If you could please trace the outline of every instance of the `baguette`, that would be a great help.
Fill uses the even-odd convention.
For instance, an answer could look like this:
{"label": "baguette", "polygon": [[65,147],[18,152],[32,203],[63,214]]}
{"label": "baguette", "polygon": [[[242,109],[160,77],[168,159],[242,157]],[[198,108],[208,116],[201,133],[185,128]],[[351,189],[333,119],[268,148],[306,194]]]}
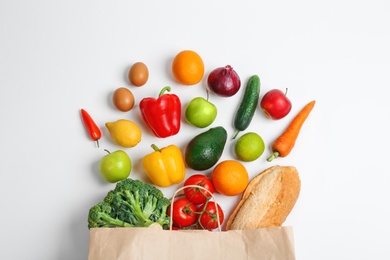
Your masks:
{"label": "baguette", "polygon": [[261,173],[251,180],[243,194],[241,199],[228,220],[226,226],[226,230],[234,230],[251,229],[273,227],[278,227],[282,225],[293,208],[299,196],[301,183],[297,169],[293,166],[272,166]]}

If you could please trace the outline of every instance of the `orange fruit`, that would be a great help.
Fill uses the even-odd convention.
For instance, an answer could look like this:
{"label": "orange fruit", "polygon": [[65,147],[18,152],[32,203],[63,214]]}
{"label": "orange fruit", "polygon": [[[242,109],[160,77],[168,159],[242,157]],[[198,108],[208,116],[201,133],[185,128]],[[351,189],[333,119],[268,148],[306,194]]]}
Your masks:
{"label": "orange fruit", "polygon": [[172,72],[174,77],[176,81],[184,85],[193,85],[198,83],[202,80],[204,73],[204,64],[202,59],[199,54],[191,50],[185,50],[178,53],[174,58],[172,64]]}
{"label": "orange fruit", "polygon": [[226,160],[219,163],[213,170],[211,178],[215,189],[220,193],[227,196],[234,196],[242,193],[246,188],[248,184],[249,180],[249,176],[245,166],[241,163],[235,160]]}

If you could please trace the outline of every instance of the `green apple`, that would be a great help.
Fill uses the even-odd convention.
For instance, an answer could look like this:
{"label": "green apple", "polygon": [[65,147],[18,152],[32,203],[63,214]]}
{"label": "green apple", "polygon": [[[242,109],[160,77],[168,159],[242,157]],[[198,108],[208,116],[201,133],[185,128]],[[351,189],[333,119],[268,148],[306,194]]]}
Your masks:
{"label": "green apple", "polygon": [[216,106],[207,100],[202,97],[196,97],[190,101],[186,108],[185,114],[187,122],[197,127],[202,128],[209,126],[215,119],[217,115],[217,110]]}
{"label": "green apple", "polygon": [[110,153],[110,152],[106,150],[109,153],[101,159],[99,163],[99,169],[102,176],[107,182],[114,183],[127,178],[130,174],[132,167],[131,160],[127,153],[122,150],[118,150],[114,152]]}

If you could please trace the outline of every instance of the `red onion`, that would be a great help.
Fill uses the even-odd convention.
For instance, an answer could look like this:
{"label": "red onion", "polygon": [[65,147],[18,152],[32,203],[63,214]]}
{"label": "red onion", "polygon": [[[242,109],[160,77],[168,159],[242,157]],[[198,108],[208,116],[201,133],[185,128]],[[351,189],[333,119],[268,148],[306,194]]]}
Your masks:
{"label": "red onion", "polygon": [[220,96],[228,97],[232,96],[237,93],[240,88],[241,84],[240,78],[230,65],[226,65],[225,67],[220,67],[215,69],[209,74],[207,82],[209,90],[214,93]]}

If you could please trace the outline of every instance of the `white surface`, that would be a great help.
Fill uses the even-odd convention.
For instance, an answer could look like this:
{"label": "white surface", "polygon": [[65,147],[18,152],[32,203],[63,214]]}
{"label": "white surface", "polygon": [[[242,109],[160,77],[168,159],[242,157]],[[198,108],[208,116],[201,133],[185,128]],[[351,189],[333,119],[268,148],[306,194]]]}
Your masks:
{"label": "white surface", "polygon": [[[183,106],[194,96],[205,96],[204,83],[187,87],[174,83],[170,73],[170,62],[175,54],[184,49],[194,49],[205,61],[206,74],[216,67],[231,64],[240,75],[244,84],[250,75],[258,74],[262,80],[261,95],[273,88],[289,88],[288,94],[293,103],[293,111],[282,121],[268,121],[258,109],[248,131],[257,131],[269,145],[304,104],[314,99],[318,102],[305,124],[293,152],[288,157],[267,163],[268,149],[258,161],[245,164],[252,177],[273,164],[297,166],[302,180],[302,191],[296,206],[284,225],[294,226],[297,259],[389,259],[389,226],[390,210],[388,206],[390,174],[388,160],[389,134],[388,113],[388,94],[390,63],[389,5],[387,1],[267,1],[137,1],[14,1],[2,0],[0,4],[0,46],[1,180],[0,184],[1,212],[1,242],[0,259],[87,259],[89,235],[87,227],[87,214],[90,206],[100,200],[113,185],[102,182],[96,164],[104,154],[103,147],[112,150],[121,148],[112,143],[103,123],[124,117],[136,121],[144,131],[142,143],[134,149],[126,149],[134,163],[132,178],[145,178],[139,159],[151,150],[148,146],[153,142],[161,147],[173,143],[182,147],[196,134],[203,131],[183,123],[181,132],[176,136],[164,139],[154,138],[141,122],[138,106],[130,113],[117,112],[110,103],[110,96],[117,87],[126,86],[132,90],[138,102],[145,96],[156,96],[163,86],[172,85],[172,91],[180,96]],[[242,91],[229,100],[212,95],[210,99],[220,110],[213,126],[222,125],[233,135],[232,120],[241,95]],[[79,113],[81,107],[87,109],[104,131],[100,150],[86,135]],[[131,87],[126,80],[127,69],[136,61],[143,61],[149,66],[150,78],[146,86],[139,88]],[[227,215],[239,198],[220,198]],[[233,141],[229,140],[222,159],[231,158]],[[168,197],[172,195],[172,189],[163,189]]]}

